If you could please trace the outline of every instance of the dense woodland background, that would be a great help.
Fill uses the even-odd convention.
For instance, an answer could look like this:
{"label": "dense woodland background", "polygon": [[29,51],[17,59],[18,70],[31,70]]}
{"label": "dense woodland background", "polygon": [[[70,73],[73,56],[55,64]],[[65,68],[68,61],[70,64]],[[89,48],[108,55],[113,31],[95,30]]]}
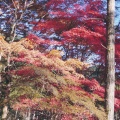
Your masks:
{"label": "dense woodland background", "polygon": [[[0,3],[0,119],[7,120],[83,120],[107,120],[107,114],[105,106],[106,94],[106,86],[107,82],[106,79],[107,73],[106,69],[107,61],[106,55],[108,50],[107,46],[106,31],[108,19],[107,18],[107,2],[103,0],[2,0]],[[120,2],[116,0],[115,27],[115,79],[116,77],[115,85],[115,111],[114,120],[120,120],[120,23],[119,6]]]}

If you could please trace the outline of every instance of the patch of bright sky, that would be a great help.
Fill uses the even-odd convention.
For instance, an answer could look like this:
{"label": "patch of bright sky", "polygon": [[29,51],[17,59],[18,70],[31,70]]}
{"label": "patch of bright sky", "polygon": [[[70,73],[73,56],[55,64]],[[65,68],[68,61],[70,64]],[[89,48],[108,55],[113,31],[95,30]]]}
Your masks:
{"label": "patch of bright sky", "polygon": [[120,1],[116,1],[116,14],[115,21],[115,25],[119,25],[118,24],[120,21]]}

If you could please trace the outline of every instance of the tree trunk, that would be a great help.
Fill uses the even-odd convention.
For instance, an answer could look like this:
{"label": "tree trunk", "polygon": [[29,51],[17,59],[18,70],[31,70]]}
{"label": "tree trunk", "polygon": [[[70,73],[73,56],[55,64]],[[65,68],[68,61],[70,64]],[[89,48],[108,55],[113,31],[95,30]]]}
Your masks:
{"label": "tree trunk", "polygon": [[108,115],[108,120],[114,120],[114,102],[115,86],[115,37],[114,22],[115,5],[115,0],[107,0],[107,77],[106,81],[107,83],[107,87],[106,92],[107,90],[106,104],[106,108]]}
{"label": "tree trunk", "polygon": [[6,120],[7,119],[8,111],[8,106],[6,104],[3,109],[2,120]]}
{"label": "tree trunk", "polygon": [[[0,87],[2,90],[1,86],[2,88],[2,75],[1,77],[2,73],[2,70],[4,66],[3,65],[1,59],[2,61],[2,51],[0,51],[1,52],[0,55]],[[6,105],[3,107],[2,120],[6,120],[7,118],[8,110],[8,106]],[[0,93],[1,94],[2,94],[1,90]],[[0,97],[1,97],[1,96],[0,95]]]}
{"label": "tree trunk", "polygon": [[[8,89],[10,89],[10,86],[9,82],[6,86],[6,90],[7,92],[4,93],[5,96],[3,101],[4,107],[3,105],[2,116],[2,120],[7,120],[8,113],[9,111],[8,112],[8,107],[7,102],[9,101],[8,97],[9,95],[8,94]],[[0,89],[2,89],[2,84],[3,86],[6,79],[4,80],[3,81],[2,74],[4,73],[2,73],[6,66],[7,65],[3,62],[5,61],[2,61],[2,48],[0,48]],[[8,59],[7,62],[8,66],[10,63],[10,59]],[[3,94],[1,90],[0,93],[2,95]],[[11,58],[9,56],[8,54],[8,58]],[[5,71],[4,70],[4,72],[5,72]],[[2,96],[0,96],[0,97],[1,97]]]}

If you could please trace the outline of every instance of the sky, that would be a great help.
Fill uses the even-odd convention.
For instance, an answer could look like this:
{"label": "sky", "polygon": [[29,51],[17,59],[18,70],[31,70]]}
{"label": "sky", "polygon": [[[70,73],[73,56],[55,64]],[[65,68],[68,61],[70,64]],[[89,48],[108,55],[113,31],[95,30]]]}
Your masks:
{"label": "sky", "polygon": [[116,2],[116,14],[115,21],[115,25],[119,25],[118,24],[120,21],[120,0],[119,0],[117,1]]}

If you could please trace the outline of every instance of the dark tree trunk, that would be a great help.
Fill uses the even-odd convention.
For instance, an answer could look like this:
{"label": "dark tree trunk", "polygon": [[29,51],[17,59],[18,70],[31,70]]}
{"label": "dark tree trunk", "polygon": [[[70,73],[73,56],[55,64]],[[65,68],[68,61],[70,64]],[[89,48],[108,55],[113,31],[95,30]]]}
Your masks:
{"label": "dark tree trunk", "polygon": [[106,105],[108,116],[108,120],[114,120],[114,102],[115,86],[115,37],[114,22],[115,5],[115,0],[107,0],[107,80],[106,78],[107,86],[106,90],[107,92],[106,101]]}

